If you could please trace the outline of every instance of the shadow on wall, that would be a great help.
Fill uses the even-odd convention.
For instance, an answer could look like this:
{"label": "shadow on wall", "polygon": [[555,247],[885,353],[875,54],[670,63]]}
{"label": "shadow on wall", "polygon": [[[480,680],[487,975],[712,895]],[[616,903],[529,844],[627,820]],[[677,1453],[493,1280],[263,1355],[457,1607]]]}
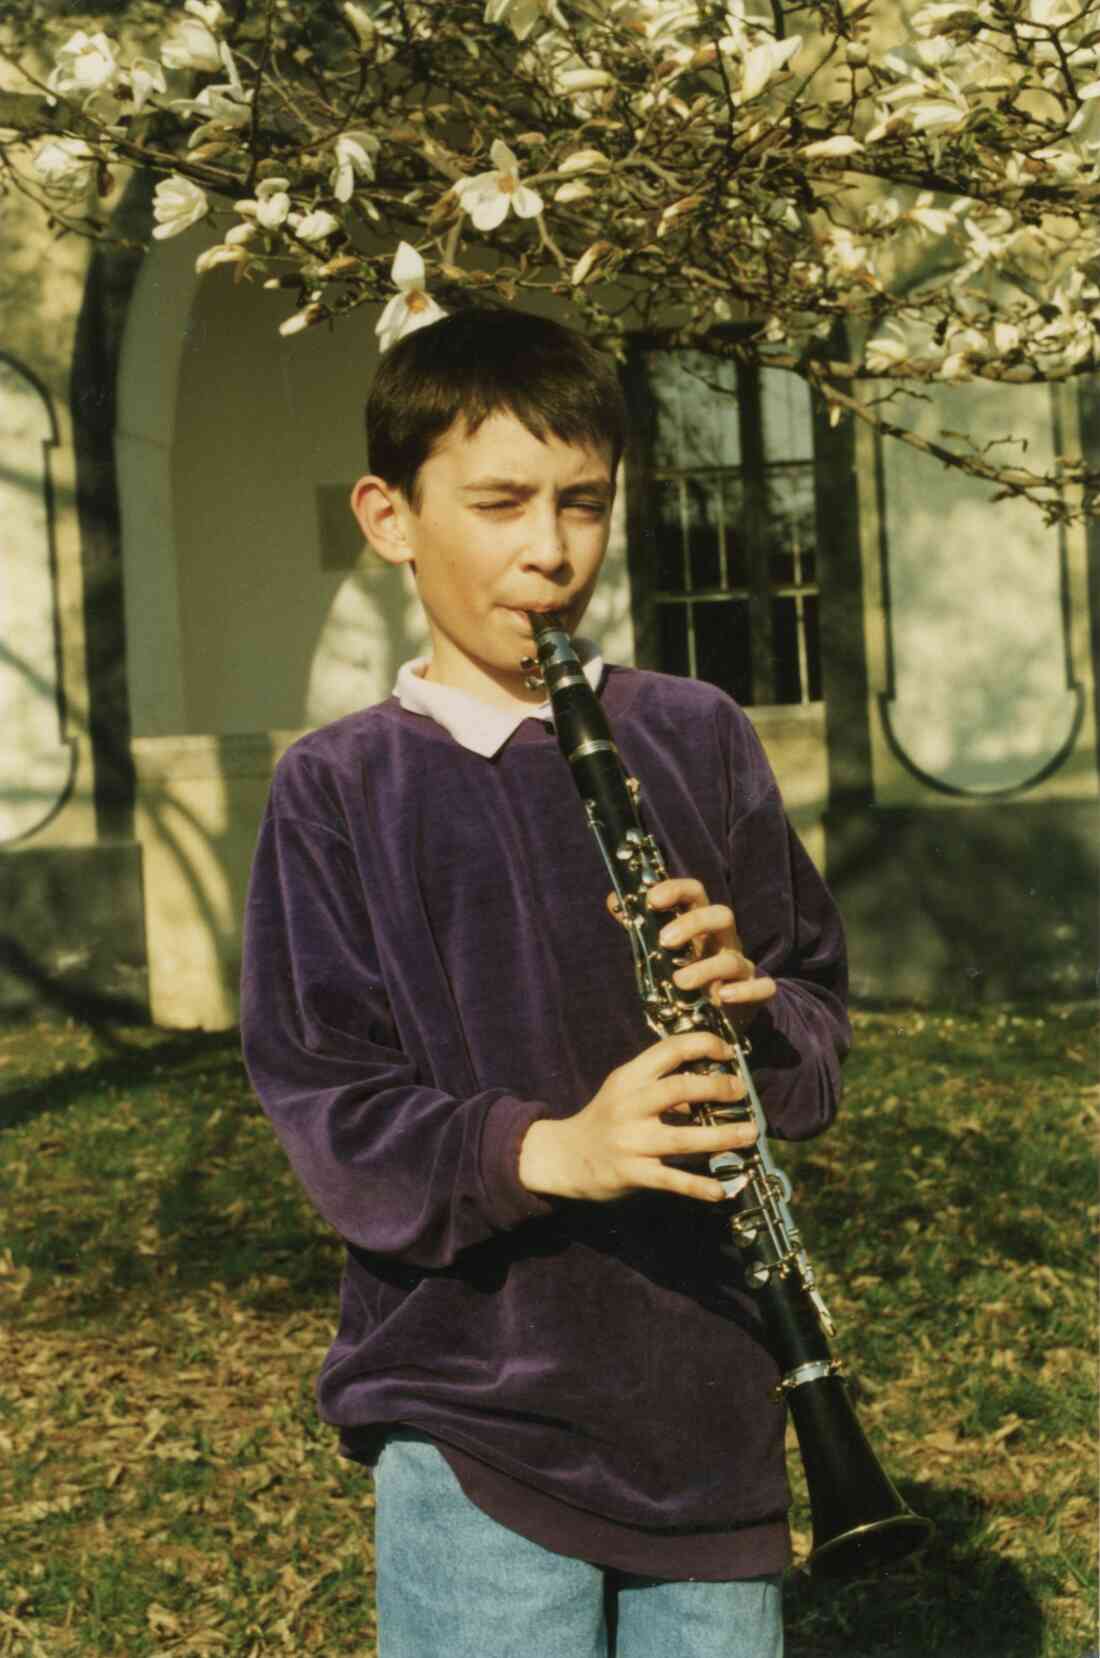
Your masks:
{"label": "shadow on wall", "polygon": [[[241,926],[252,854],[275,762],[298,732],[276,731],[241,735],[138,738],[132,743],[138,774],[138,831],[142,846],[152,1012],[156,1022],[176,1026],[224,1027],[236,1020]],[[346,581],[312,651],[309,725],[340,717],[387,695],[401,663],[418,650],[424,637],[418,603],[408,582],[397,572],[364,566],[357,578]],[[603,639],[628,622],[627,596],[621,584],[612,584],[593,605],[593,630]]]}
{"label": "shadow on wall", "polygon": [[1096,987],[1098,953],[1097,894],[1100,889],[1096,804],[1092,802],[1023,802],[955,808],[865,808],[830,813],[825,821],[829,880],[848,925],[853,992],[862,999],[955,1001],[1085,993]]}

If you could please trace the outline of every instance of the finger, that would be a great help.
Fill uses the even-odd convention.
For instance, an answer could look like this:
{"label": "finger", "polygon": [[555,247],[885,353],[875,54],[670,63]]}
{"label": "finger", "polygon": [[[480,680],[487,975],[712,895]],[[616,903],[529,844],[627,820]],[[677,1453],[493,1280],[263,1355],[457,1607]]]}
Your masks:
{"label": "finger", "polygon": [[714,1203],[722,1200],[726,1195],[720,1182],[711,1178],[668,1166],[659,1162],[649,1162],[639,1174],[636,1182],[638,1186],[675,1193],[688,1198]]}
{"label": "finger", "polygon": [[691,1129],[665,1127],[654,1154],[664,1157],[678,1157],[702,1155],[711,1156],[721,1152],[744,1149],[756,1142],[758,1135],[757,1124],[752,1120],[742,1123],[714,1125],[700,1125]]}
{"label": "finger", "polygon": [[[698,1106],[709,1106],[719,1109],[737,1104],[744,1099],[747,1091],[741,1079],[724,1070],[706,1073],[684,1072],[660,1078],[626,1092],[619,1102],[615,1113],[624,1133],[648,1134],[650,1121],[668,1116],[683,1117],[685,1110],[693,1117]],[[642,1145],[640,1140],[635,1143],[637,1150]]]}
{"label": "finger", "polygon": [[755,972],[754,964],[738,951],[727,947],[679,968],[673,974],[674,983],[682,989],[696,989],[706,985],[722,981],[737,982],[752,982]]}
{"label": "finger", "polygon": [[739,943],[733,911],[727,905],[705,904],[682,913],[663,927],[659,935],[659,941],[663,947],[670,949],[701,940],[713,934],[724,945],[736,948]]}
{"label": "finger", "polygon": [[708,900],[704,885],[696,879],[683,877],[667,879],[654,884],[647,892],[647,901],[651,908],[660,909],[672,908],[681,905],[693,908],[707,904]]}
{"label": "finger", "polygon": [[705,1059],[723,1062],[735,1057],[732,1049],[722,1037],[711,1031],[695,1030],[663,1038],[645,1049],[622,1067],[621,1072],[628,1084],[636,1086],[644,1084],[694,1062]]}
{"label": "finger", "polygon": [[747,1090],[741,1078],[726,1071],[705,1072],[683,1072],[664,1077],[641,1090],[636,1098],[638,1109],[636,1115],[659,1115],[684,1105],[711,1105],[717,1107],[735,1104],[745,1097]]}
{"label": "finger", "polygon": [[726,1004],[735,1003],[755,1005],[770,999],[777,994],[777,986],[775,981],[765,974],[750,980],[738,982],[727,982],[719,986],[717,994],[720,1001]]}

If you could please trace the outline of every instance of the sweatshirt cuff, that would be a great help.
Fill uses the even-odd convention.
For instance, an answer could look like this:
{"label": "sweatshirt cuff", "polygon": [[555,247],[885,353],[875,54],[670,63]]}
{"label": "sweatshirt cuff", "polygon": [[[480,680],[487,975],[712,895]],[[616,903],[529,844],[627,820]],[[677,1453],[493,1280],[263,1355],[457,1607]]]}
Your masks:
{"label": "sweatshirt cuff", "polygon": [[544,1103],[519,1099],[506,1095],[495,1101],[486,1115],[480,1146],[480,1170],[487,1212],[494,1228],[507,1231],[528,1219],[549,1215],[554,1207],[552,1201],[529,1191],[520,1183],[518,1172],[519,1153],[523,1139],[532,1123],[553,1114]]}

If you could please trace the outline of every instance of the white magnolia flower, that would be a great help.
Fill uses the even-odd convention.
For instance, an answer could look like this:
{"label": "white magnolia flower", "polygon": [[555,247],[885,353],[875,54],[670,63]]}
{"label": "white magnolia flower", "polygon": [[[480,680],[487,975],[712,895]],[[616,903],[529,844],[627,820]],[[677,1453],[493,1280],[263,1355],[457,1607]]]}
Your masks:
{"label": "white magnolia flower", "polygon": [[447,314],[428,294],[424,286],[425,268],[422,257],[409,243],[401,241],[391,268],[391,277],[399,291],[387,303],[376,326],[381,352],[386,352],[403,336],[442,318]]}
{"label": "white magnolia flower", "polygon": [[249,221],[230,228],[226,233],[224,239],[225,244],[232,247],[244,246],[253,240],[257,234],[257,226]]}
{"label": "white magnolia flower", "polygon": [[222,28],[226,20],[225,11],[219,0],[185,0],[184,11],[202,22],[213,32]]}
{"label": "white magnolia flower", "polygon": [[195,147],[206,139],[247,125],[251,119],[252,89],[245,91],[229,47],[223,44],[219,49],[219,66],[225,67],[229,76],[228,82],[206,86],[195,99],[175,101],[171,107],[183,114],[204,116],[203,122],[190,136],[188,148]]}
{"label": "white magnolia flower", "polygon": [[909,114],[916,131],[949,130],[962,125],[970,112],[964,98],[959,94],[953,99],[944,97],[917,101],[910,106]]}
{"label": "white magnolia flower", "polygon": [[283,178],[269,178],[258,184],[256,192],[256,222],[265,229],[276,229],[286,220],[290,211],[289,181]]}
{"label": "white magnolia flower", "polygon": [[98,92],[111,90],[117,83],[122,72],[115,55],[116,49],[114,44],[102,31],[90,36],[83,31],[76,31],[58,51],[56,66],[50,75],[47,84],[51,91],[63,96],[88,97]]}
{"label": "white magnolia flower", "polygon": [[94,153],[82,139],[62,137],[46,140],[37,150],[32,161],[32,169],[43,188],[52,193],[73,197],[84,195],[91,183],[96,161]]}
{"label": "white magnolia flower", "polygon": [[[957,43],[944,35],[933,39],[919,42],[916,47],[916,54],[921,63],[932,69],[938,68],[952,59],[959,59],[960,49]],[[972,57],[973,53],[967,53],[967,57]]]}
{"label": "white magnolia flower", "polygon": [[608,71],[583,64],[572,66],[564,66],[554,70],[554,83],[559,92],[569,95],[600,90],[613,84],[614,77]]}
{"label": "white magnolia flower", "polygon": [[872,262],[868,248],[854,236],[851,231],[843,227],[836,227],[823,244],[823,254],[831,269],[847,274],[862,272],[867,275],[872,275],[870,268]]}
{"label": "white magnolia flower", "polygon": [[802,43],[802,36],[794,36],[784,40],[773,40],[748,50],[743,57],[740,102],[746,103],[759,96],[772,78],[799,49]]}
{"label": "white magnolia flower", "polygon": [[573,152],[559,163],[557,170],[560,174],[571,175],[587,171],[606,171],[611,165],[604,153],[594,149],[587,148]]}
{"label": "white magnolia flower", "polygon": [[922,35],[933,34],[947,18],[956,16],[963,9],[958,0],[936,0],[936,3],[925,5],[912,17],[912,26],[915,32]]}
{"label": "white magnolia flower", "polygon": [[602,91],[613,83],[614,77],[601,67],[598,59],[586,61],[577,55],[567,37],[556,30],[538,34],[522,55],[519,66],[524,74],[536,80],[555,96],[569,99],[581,113],[593,113],[598,108]]}
{"label": "white magnolia flower", "polygon": [[161,61],[169,67],[187,70],[214,72],[221,66],[222,58],[216,32],[225,24],[225,14],[219,0],[187,0],[183,10],[187,15],[177,23],[162,45]]}
{"label": "white magnolia flower", "polygon": [[[894,330],[870,340],[865,347],[864,356],[864,363],[869,372],[876,374],[888,373],[909,355],[906,344],[898,331]],[[892,328],[892,324],[886,324],[887,328]]]}
{"label": "white magnolia flower", "polygon": [[340,135],[334,144],[336,161],[330,177],[330,187],[337,200],[343,203],[349,201],[354,191],[356,176],[374,179],[374,158],[380,147],[378,139],[371,134],[360,131],[350,131]]}
{"label": "white magnolia flower", "polygon": [[827,139],[817,141],[803,147],[802,154],[808,158],[831,158],[847,156],[861,152],[864,147],[860,141],[851,135],[839,134]]}
{"label": "white magnolia flower", "polygon": [[298,238],[308,243],[318,243],[325,240],[341,228],[339,220],[333,214],[321,209],[317,209],[306,215],[290,214],[288,222]]}
{"label": "white magnolia flower", "polygon": [[[289,337],[314,325],[325,314],[323,306],[317,301],[308,303],[304,308],[287,319],[279,326],[279,334],[285,337]],[[273,285],[269,283],[264,286]]]}
{"label": "white magnolia flower", "polygon": [[544,15],[547,9],[542,0],[487,0],[483,19],[489,23],[506,23],[518,40],[524,40]]}
{"label": "white magnolia flower", "polygon": [[533,218],[543,211],[543,201],[537,192],[520,182],[516,156],[499,138],[491,145],[490,156],[494,164],[494,169],[457,182],[453,187],[462,207],[469,215],[475,227],[483,231],[495,229],[504,221],[510,206],[519,218]]}
{"label": "white magnolia flower", "polygon": [[193,225],[210,210],[206,194],[196,185],[181,175],[174,173],[168,178],[160,181],[156,188],[153,212],[157,222],[152,233],[155,239],[164,239],[181,233]]}
{"label": "white magnolia flower", "polygon": [[244,248],[240,246],[233,246],[228,244],[208,248],[195,259],[195,274],[204,274],[222,264],[232,264],[243,268],[248,257]]}
{"label": "white magnolia flower", "polygon": [[377,30],[373,20],[365,7],[348,0],[341,9],[354,31],[359,45],[365,50],[372,49],[377,38]]}
{"label": "white magnolia flower", "polygon": [[954,225],[954,212],[950,209],[938,209],[933,206],[934,196],[930,190],[921,193],[914,206],[906,215],[907,219],[934,235],[941,236],[946,234]]}
{"label": "white magnolia flower", "polygon": [[659,52],[663,61],[680,63],[689,60],[696,50],[691,38],[699,23],[698,7],[694,0],[615,0],[612,9],[617,21],[640,35],[651,49]]}
{"label": "white magnolia flower", "polygon": [[164,94],[166,90],[166,82],[164,70],[160,63],[147,59],[137,59],[129,67],[128,72],[133,103],[133,114],[139,114],[154,93]]}

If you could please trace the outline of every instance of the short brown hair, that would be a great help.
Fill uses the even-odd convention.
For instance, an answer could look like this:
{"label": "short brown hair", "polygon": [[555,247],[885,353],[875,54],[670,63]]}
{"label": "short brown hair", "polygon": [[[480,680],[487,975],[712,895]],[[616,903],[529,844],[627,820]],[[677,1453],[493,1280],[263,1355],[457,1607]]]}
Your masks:
{"label": "short brown hair", "polygon": [[557,322],[516,311],[478,308],[460,311],[404,336],[383,356],[365,406],[370,469],[401,492],[415,509],[419,506],[417,476],[437,441],[461,416],[472,434],[492,413],[510,412],[541,441],[549,433],[569,445],[610,448],[613,472],[622,451],[625,432],[625,405],[614,362],[573,330]]}

